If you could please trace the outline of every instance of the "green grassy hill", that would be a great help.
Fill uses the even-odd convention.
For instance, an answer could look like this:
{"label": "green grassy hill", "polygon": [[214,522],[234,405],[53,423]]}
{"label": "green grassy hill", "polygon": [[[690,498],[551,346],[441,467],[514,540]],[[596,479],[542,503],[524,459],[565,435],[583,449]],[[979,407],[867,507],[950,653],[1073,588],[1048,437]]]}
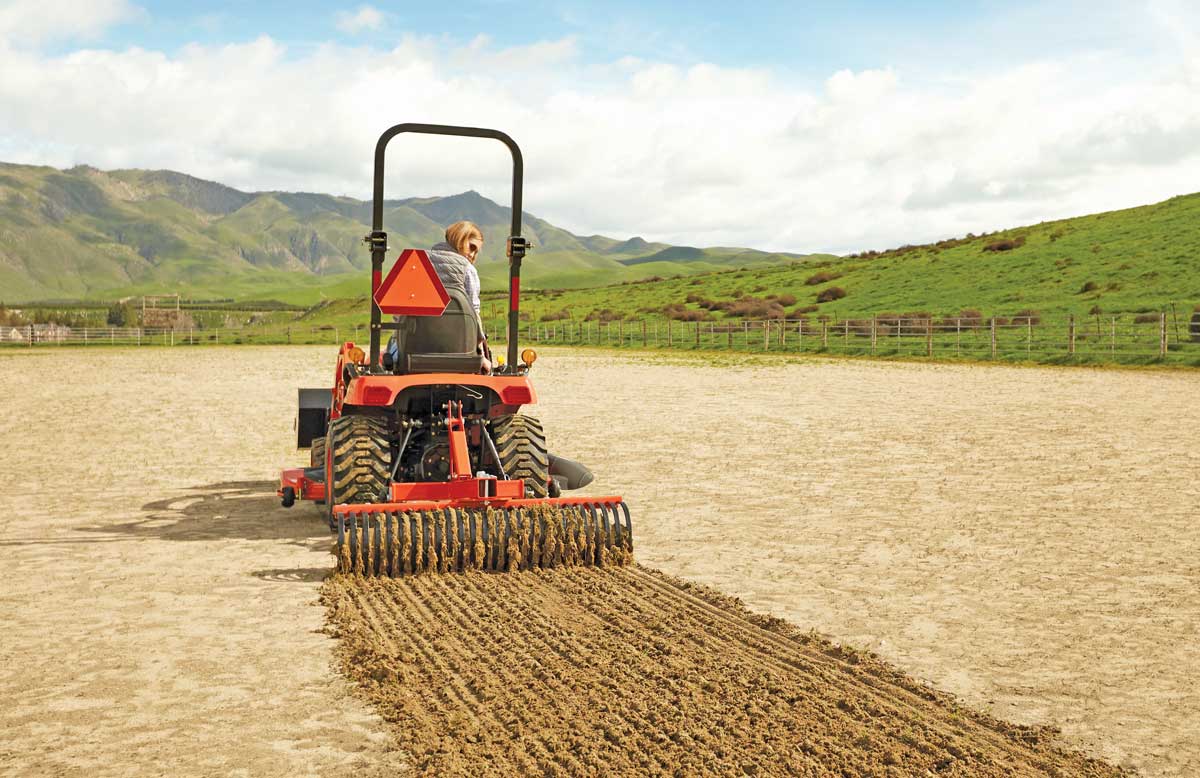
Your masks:
{"label": "green grassy hill", "polygon": [[[10,303],[42,299],[109,300],[134,294],[177,292],[189,297],[253,300],[273,299],[302,304],[363,293],[370,257],[359,239],[368,231],[369,202],[314,193],[245,192],[171,171],[122,170],[106,172],[83,166],[67,170],[0,163],[0,300]],[[695,274],[733,266],[760,266],[795,260],[799,257],[740,249],[696,249],[600,236],[578,236],[526,213],[523,231],[537,247],[527,262],[526,287],[580,287],[663,275]],[[427,247],[440,240],[446,224],[465,218],[477,222],[488,238],[479,265],[484,288],[503,288],[508,270],[503,254],[511,212],[473,191],[454,196],[387,201],[385,225],[396,253],[405,246]]]}
{"label": "green grassy hill", "polygon": [[1200,194],[1173,198],[1158,204],[1046,223],[989,234],[849,256],[729,270],[696,277],[531,294],[524,305],[533,320],[566,315],[575,319],[624,317],[705,318],[831,315],[840,318],[885,313],[927,312],[940,317],[971,308],[998,317],[1032,309],[1042,314],[1155,312],[1172,302],[1190,309],[1200,301]]}

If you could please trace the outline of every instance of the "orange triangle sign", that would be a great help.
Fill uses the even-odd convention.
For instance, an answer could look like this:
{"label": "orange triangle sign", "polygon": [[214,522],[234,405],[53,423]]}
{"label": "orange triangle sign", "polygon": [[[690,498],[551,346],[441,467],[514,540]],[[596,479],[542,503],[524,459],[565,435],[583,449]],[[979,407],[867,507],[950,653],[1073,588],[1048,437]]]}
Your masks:
{"label": "orange triangle sign", "polygon": [[394,315],[421,315],[432,316],[441,315],[449,301],[449,297],[426,252],[418,249],[406,249],[401,254],[375,293],[374,300],[382,313]]}

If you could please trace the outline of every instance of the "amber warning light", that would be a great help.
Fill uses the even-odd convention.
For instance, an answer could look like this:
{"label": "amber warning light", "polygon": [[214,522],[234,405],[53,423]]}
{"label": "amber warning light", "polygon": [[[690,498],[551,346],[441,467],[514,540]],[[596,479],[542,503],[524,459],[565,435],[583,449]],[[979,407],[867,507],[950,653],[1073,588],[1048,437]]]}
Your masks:
{"label": "amber warning light", "polygon": [[380,311],[385,314],[396,315],[418,315],[432,316],[441,315],[450,299],[425,250],[406,249],[401,254],[386,277],[375,292],[374,299]]}

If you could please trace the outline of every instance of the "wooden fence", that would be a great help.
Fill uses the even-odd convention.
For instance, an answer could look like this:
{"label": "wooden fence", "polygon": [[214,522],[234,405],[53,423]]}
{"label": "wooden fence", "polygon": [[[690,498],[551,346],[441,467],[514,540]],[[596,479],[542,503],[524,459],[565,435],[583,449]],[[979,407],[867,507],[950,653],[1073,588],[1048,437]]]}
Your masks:
{"label": "wooden fence", "polygon": [[[1031,316],[972,318],[874,316],[869,318],[682,321],[652,319],[523,323],[520,334],[521,343],[636,348],[833,354],[1062,362],[1076,361],[1129,363],[1172,362],[1200,365],[1200,317],[1176,318],[1167,312],[1154,314],[1050,317]],[[228,344],[339,344],[344,340],[365,341],[368,331],[366,325],[338,327],[328,325],[263,329],[252,327],[237,329],[66,328],[60,326],[34,325],[0,328],[0,346],[19,347],[114,345],[194,346]],[[497,344],[507,338],[503,321],[491,321],[484,325],[490,339]]]}
{"label": "wooden fence", "polygon": [[1145,362],[1154,361],[1200,361],[1200,319],[1173,320],[1168,312],[1122,316],[1052,317],[1031,316],[978,318],[881,316],[824,320],[790,319],[682,322],[658,319],[530,323],[523,328],[522,341],[553,344],[755,352],[817,352],[856,355],[962,358],[992,360]]}

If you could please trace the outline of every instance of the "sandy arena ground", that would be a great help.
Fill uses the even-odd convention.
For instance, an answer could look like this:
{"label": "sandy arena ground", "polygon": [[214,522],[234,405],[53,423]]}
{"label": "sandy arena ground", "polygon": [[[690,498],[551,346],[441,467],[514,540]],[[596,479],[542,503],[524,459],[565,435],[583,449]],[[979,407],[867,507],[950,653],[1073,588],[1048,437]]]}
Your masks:
{"label": "sandy arena ground", "polygon": [[[1200,376],[1194,373],[1072,370],[819,361],[703,365],[683,360],[547,351],[536,373],[552,448],[591,464],[599,477],[594,492],[622,491],[634,509],[638,561],[742,597],[749,606],[877,654],[973,706],[1016,723],[1061,725],[1066,744],[1151,776],[1200,774],[1200,528],[1195,520],[1200,499]],[[0,732],[0,773],[19,775],[296,775],[385,770],[408,763],[382,718],[338,675],[317,592],[330,561],[326,531],[306,506],[283,512],[269,493],[277,466],[298,460],[290,445],[295,386],[327,383],[331,348],[0,352],[0,471],[6,475],[0,545],[7,576],[0,593]]]}

